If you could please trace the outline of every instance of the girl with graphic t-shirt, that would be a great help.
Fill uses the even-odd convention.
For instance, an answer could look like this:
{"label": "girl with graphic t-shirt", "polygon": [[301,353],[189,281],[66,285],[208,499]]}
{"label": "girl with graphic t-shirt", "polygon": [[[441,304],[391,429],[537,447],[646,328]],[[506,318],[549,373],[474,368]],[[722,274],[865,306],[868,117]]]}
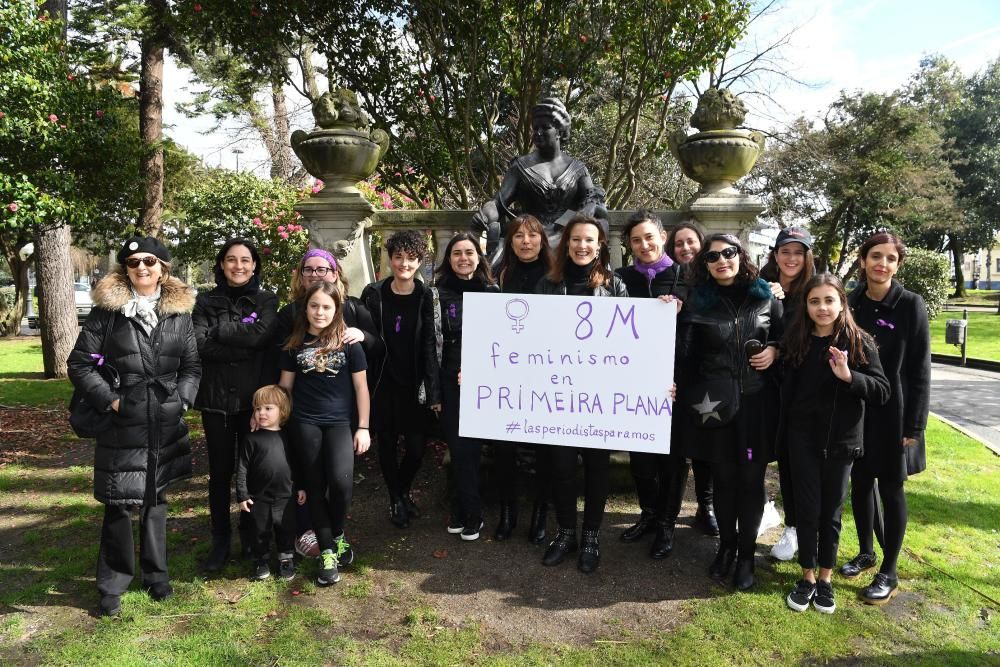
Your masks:
{"label": "girl with graphic t-shirt", "polygon": [[[307,290],[304,308],[297,316],[293,330],[280,361],[281,373],[280,385],[292,394],[293,402],[291,425],[299,461],[304,471],[310,513],[321,551],[321,567],[317,584],[330,585],[339,581],[338,566],[351,565],[354,555],[344,536],[344,525],[352,494],[354,454],[362,454],[369,449],[369,396],[366,379],[366,358],[359,343],[344,343],[345,328],[340,291],[334,283],[320,282]],[[356,409],[358,427],[352,436],[351,425]]]}

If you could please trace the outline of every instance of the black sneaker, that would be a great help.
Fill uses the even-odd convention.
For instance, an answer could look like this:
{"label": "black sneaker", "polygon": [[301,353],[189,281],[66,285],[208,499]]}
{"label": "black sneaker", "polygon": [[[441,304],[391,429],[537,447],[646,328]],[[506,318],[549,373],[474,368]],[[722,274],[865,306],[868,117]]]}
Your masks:
{"label": "black sneaker", "polygon": [[817,584],[802,579],[798,581],[795,588],[790,592],[786,598],[787,606],[791,609],[798,612],[802,612],[808,609],[816,594]]}
{"label": "black sneaker", "polygon": [[164,601],[173,595],[173,588],[169,582],[158,582],[147,587],[147,591],[153,601],[160,602]]}
{"label": "black sneaker", "polygon": [[461,534],[464,530],[465,526],[463,521],[459,519],[453,517],[450,518],[446,528],[448,533],[454,535]]}
{"label": "black sneaker", "polygon": [[339,536],[335,537],[335,542],[334,551],[339,568],[351,566],[355,559],[355,554],[353,548],[346,540],[343,532]]}
{"label": "black sneaker", "polygon": [[846,578],[855,578],[859,576],[864,572],[874,567],[878,562],[877,557],[873,554],[861,553],[840,567],[839,573]]}
{"label": "black sneaker", "polygon": [[295,577],[296,571],[294,560],[291,558],[279,561],[279,577],[285,581],[290,581]]}
{"label": "black sneaker", "polygon": [[99,615],[103,617],[110,617],[117,616],[121,610],[121,599],[119,595],[102,595],[99,606]]}
{"label": "black sneaker", "polygon": [[340,578],[337,559],[332,550],[326,550],[320,553],[320,571],[317,578],[317,583],[321,586],[328,586],[338,582]]}
{"label": "black sneaker", "polygon": [[836,607],[832,583],[821,580],[817,582],[815,595],[813,599],[813,605],[816,610],[822,613],[830,614],[834,613]]}
{"label": "black sneaker", "polygon": [[253,579],[260,581],[268,579],[270,576],[269,566],[267,560],[261,559],[256,562]]}
{"label": "black sneaker", "polygon": [[480,518],[472,520],[465,525],[461,533],[461,539],[464,541],[474,541],[478,539],[481,531],[485,524],[484,519]]}

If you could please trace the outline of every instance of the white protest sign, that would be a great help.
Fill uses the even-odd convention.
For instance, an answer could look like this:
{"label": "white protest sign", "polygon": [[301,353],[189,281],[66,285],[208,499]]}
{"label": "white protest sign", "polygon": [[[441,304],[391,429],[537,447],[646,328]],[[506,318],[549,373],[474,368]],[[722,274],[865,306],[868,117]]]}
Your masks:
{"label": "white protest sign", "polygon": [[466,437],[669,454],[672,403],[668,392],[673,382],[676,306],[654,299],[465,293],[463,306],[462,377],[459,432]]}

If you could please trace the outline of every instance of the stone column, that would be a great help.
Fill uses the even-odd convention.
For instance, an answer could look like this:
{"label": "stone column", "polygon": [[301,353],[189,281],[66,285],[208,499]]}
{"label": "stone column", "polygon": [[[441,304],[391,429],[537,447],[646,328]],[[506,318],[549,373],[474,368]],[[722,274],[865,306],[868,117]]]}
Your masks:
{"label": "stone column", "polygon": [[362,289],[374,280],[374,270],[369,252],[371,217],[375,209],[355,188],[352,192],[344,190],[325,190],[299,203],[296,207],[306,221],[313,245],[330,250],[336,256],[342,274],[350,287],[349,291],[352,296],[359,296]]}

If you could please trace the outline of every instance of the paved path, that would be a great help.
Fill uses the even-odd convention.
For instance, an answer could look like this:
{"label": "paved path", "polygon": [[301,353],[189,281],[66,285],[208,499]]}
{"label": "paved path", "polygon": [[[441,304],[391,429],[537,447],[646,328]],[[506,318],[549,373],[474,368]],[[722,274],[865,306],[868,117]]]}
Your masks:
{"label": "paved path", "polygon": [[1000,373],[969,369],[943,364],[932,364],[932,387],[930,406],[932,412],[955,423],[988,443],[994,451],[1000,453]]}

